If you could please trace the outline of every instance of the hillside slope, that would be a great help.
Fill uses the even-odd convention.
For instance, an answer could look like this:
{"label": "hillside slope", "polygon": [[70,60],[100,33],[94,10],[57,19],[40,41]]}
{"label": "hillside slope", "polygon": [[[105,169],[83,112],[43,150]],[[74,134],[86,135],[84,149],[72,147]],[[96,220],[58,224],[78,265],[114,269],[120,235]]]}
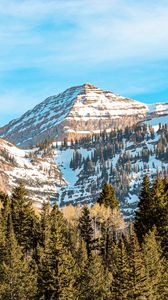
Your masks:
{"label": "hillside slope", "polygon": [[69,203],[77,204],[78,203],[88,203],[96,201],[104,183],[108,182],[112,183],[115,188],[118,197],[120,201],[120,206],[125,218],[131,219],[134,214],[137,204],[140,187],[144,174],[148,174],[151,180],[157,176],[168,176],[168,116],[163,116],[149,120],[136,126],[136,127],[118,131],[107,134],[104,133],[98,136],[93,136],[92,139],[87,138],[68,146],[64,144],[56,147],[56,153],[55,160],[63,175],[67,185],[59,188],[59,196],[57,200],[61,206],[67,205]]}
{"label": "hillside slope", "polygon": [[2,128],[0,128],[0,136],[22,147],[26,147],[34,145],[42,141],[47,137],[52,137],[63,140],[66,136],[69,140],[85,136],[94,132],[99,132],[106,129],[110,130],[115,127],[120,128],[136,123],[139,120],[144,119],[148,110],[148,106],[140,102],[117,95],[109,91],[102,90],[90,84],[85,84],[83,85],[70,88],[56,96],[51,96],[16,120],[14,120]]}
{"label": "hillside slope", "polygon": [[14,186],[21,180],[25,185],[27,190],[30,198],[37,206],[41,206],[42,201],[48,201],[54,197],[55,199],[57,192],[57,186],[66,184],[61,178],[61,174],[52,158],[51,151],[50,155],[43,150],[38,149],[28,150],[23,150],[16,147],[10,143],[0,138],[0,190],[6,192],[11,191]]}
{"label": "hillside slope", "polygon": [[68,204],[89,203],[94,203],[102,189],[104,183],[108,182],[112,183],[117,193],[117,196],[120,201],[120,206],[126,219],[132,218],[137,205],[139,191],[142,179],[144,174],[148,174],[152,181],[157,175],[164,176],[168,176],[168,116],[162,115],[162,116],[148,120],[133,127],[128,127],[122,130],[114,130],[108,133],[104,132],[99,134],[95,134],[72,143],[58,142],[45,142],[38,147],[30,150],[23,150],[16,147],[10,143],[0,139],[0,190],[10,190],[21,179],[25,184],[30,196],[36,205],[40,206],[42,201],[49,200],[52,202],[58,202],[61,207]]}

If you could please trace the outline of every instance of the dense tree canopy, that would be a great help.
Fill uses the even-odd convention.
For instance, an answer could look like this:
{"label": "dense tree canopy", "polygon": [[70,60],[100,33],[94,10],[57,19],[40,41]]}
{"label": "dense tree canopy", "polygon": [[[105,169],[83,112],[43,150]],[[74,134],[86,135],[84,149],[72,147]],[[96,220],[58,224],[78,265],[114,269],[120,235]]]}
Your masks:
{"label": "dense tree canopy", "polygon": [[44,203],[38,217],[35,215],[32,203],[27,196],[25,187],[21,184],[13,190],[11,198],[4,193],[0,193],[1,206],[0,211],[0,299],[5,300],[38,300],[68,300],[74,299],[91,300],[129,300],[133,299],[140,300],[164,300],[168,298],[167,254],[167,207],[168,183],[167,179],[156,179],[151,186],[148,176],[145,176],[140,193],[140,200],[135,220],[135,231],[133,225],[126,226],[120,213],[114,190],[111,185],[106,183],[96,205],[90,207],[86,206],[80,207],[67,207],[60,210],[57,205],[52,206],[48,203]]}

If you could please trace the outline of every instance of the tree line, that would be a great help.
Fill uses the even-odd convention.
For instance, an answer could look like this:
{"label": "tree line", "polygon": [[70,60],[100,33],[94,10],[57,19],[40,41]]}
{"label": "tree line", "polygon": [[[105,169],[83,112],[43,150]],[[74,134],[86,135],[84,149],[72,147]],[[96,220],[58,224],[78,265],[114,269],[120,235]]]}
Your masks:
{"label": "tree line", "polygon": [[25,300],[29,299],[52,300],[78,299],[83,300],[115,300],[133,299],[164,300],[168,298],[168,278],[167,269],[168,247],[168,178],[158,178],[151,184],[148,177],[144,176],[139,198],[139,202],[134,222],[126,225],[119,210],[119,203],[116,197],[114,189],[111,184],[106,183],[95,204],[91,206],[67,206],[60,210],[56,203],[51,207],[50,203],[44,203],[40,212],[35,211],[27,195],[26,189],[22,183],[13,189],[11,197],[1,192],[0,195],[0,300]]}

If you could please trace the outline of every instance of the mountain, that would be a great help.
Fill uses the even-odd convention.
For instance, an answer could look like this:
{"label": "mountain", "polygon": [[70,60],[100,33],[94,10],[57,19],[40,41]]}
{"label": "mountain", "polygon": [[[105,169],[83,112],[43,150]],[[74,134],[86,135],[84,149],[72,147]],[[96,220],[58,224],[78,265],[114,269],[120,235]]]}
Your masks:
{"label": "mountain", "polygon": [[120,207],[126,219],[131,219],[137,206],[139,192],[143,177],[146,173],[150,177],[151,181],[158,176],[168,176],[168,116],[162,115],[162,116],[149,120],[140,123],[136,126],[127,128],[124,130],[117,130],[110,133],[104,133],[86,138],[76,143],[68,145],[63,143],[62,146],[56,146],[56,153],[55,160],[62,173],[63,177],[68,184],[58,188],[59,198],[58,196],[59,205],[63,206],[69,203],[73,204],[82,203],[88,203],[96,201],[104,183],[109,182],[113,184],[120,202]]}
{"label": "mountain", "polygon": [[153,104],[149,104],[148,106],[149,110],[148,114],[152,117],[160,116],[164,115],[168,115],[168,103],[157,103]]}
{"label": "mountain", "polygon": [[135,123],[145,118],[148,109],[147,105],[134,100],[117,95],[109,91],[102,90],[90,84],[85,84],[80,86],[72,87],[62,93],[55,96],[51,96],[19,118],[10,122],[10,123],[0,129],[0,136],[22,147],[26,147],[34,145],[42,141],[47,137],[55,137],[60,140],[67,138],[69,140],[79,138],[95,132],[97,133],[106,129],[111,131],[112,128],[122,128]]}
{"label": "mountain", "polygon": [[20,180],[24,181],[30,197],[36,205],[40,207],[43,200],[57,201],[61,207],[69,204],[90,203],[95,202],[105,182],[109,182],[113,184],[120,202],[120,207],[124,215],[125,219],[131,219],[137,206],[139,191],[144,174],[148,174],[152,181],[157,175],[164,176],[168,176],[168,116],[162,115],[162,116],[139,123],[138,125],[121,130],[114,130],[108,133],[95,134],[91,137],[84,138],[78,141],[66,143],[54,142],[46,141],[38,147],[32,149],[26,150],[21,149],[4,140],[0,139],[0,190],[10,191],[16,184]]}
{"label": "mountain", "polygon": [[52,159],[51,148],[50,153],[44,149],[42,150],[38,148],[30,150],[23,150],[4,140],[0,138],[0,190],[6,192],[11,192],[12,189],[20,180],[25,183],[26,188],[28,191],[30,199],[37,205],[35,206],[41,206],[43,201],[48,201],[57,196],[57,190],[56,186],[63,185],[65,184],[65,181],[61,178],[61,174],[55,163],[56,162]]}
{"label": "mountain", "polygon": [[[88,83],[77,87],[73,87],[58,95],[50,97],[18,119],[12,121],[0,130],[0,135],[4,138],[0,140],[0,188],[7,191],[12,189],[20,179],[24,181],[30,197],[38,207],[43,200],[57,201],[61,207],[68,204],[89,203],[95,202],[105,182],[109,182],[113,184],[120,202],[120,207],[126,219],[131,219],[137,206],[139,191],[144,174],[148,174],[152,180],[157,176],[168,176],[168,103],[159,103],[151,105],[147,105],[131,99],[125,98],[108,91],[104,91]],[[11,142],[15,143],[19,147],[13,146]],[[27,148],[27,150],[19,149],[18,147]]]}

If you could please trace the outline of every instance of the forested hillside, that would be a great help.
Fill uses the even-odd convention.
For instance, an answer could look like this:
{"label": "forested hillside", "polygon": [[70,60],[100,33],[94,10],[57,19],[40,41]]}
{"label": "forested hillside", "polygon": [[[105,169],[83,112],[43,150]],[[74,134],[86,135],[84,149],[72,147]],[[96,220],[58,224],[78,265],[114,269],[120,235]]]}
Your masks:
{"label": "forested hillside", "polygon": [[60,169],[67,184],[58,189],[59,196],[57,199],[61,207],[69,203],[73,204],[82,203],[91,203],[95,202],[105,182],[111,183],[114,187],[120,203],[120,207],[126,219],[131,219],[137,206],[140,186],[145,173],[153,180],[158,176],[168,176],[168,135],[166,117],[161,117],[153,122],[153,120],[120,130],[116,129],[108,133],[103,131],[101,134],[96,134],[91,137],[84,138],[67,144],[66,139],[61,145],[53,142],[52,148],[56,147],[55,154],[55,159],[56,163]]}
{"label": "forested hillside", "polygon": [[60,210],[56,204],[52,206],[48,203],[44,203],[41,211],[34,211],[32,203],[28,198],[25,188],[21,182],[14,190],[10,197],[0,192],[1,207],[0,212],[0,300],[19,300],[35,299],[52,300],[70,300],[78,299],[82,300],[149,299],[164,300],[168,298],[168,278],[167,269],[168,247],[168,177],[156,178],[152,185],[147,175],[145,176],[141,187],[138,208],[135,215],[135,221],[129,224],[125,223],[119,209],[119,204],[112,185],[105,183],[96,203],[91,206],[66,206]]}

